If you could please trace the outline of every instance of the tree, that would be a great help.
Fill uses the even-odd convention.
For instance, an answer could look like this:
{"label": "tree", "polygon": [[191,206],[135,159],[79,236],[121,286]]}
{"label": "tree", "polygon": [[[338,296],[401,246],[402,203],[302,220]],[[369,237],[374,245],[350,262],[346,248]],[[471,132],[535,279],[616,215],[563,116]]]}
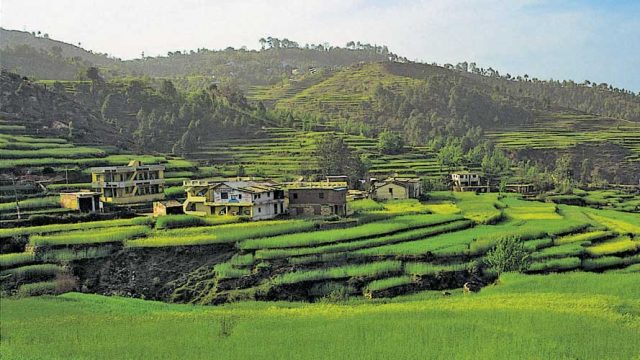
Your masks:
{"label": "tree", "polygon": [[556,158],[555,168],[552,174],[552,178],[557,190],[562,193],[569,193],[572,187],[573,171],[572,164],[573,160],[571,155],[565,154]]}
{"label": "tree", "polygon": [[453,143],[448,143],[439,150],[437,154],[437,159],[441,168],[446,166],[448,170],[460,166],[462,162],[463,154],[462,150],[459,144]]}
{"label": "tree", "polygon": [[502,151],[494,149],[483,157],[481,164],[482,171],[483,171],[487,180],[487,184],[490,185],[493,179],[500,176],[504,176],[510,168],[510,160],[506,157]]}
{"label": "tree", "polygon": [[95,67],[92,66],[87,69],[86,73],[86,77],[90,80],[95,83],[102,83],[105,81],[104,80],[101,76],[99,70]]}
{"label": "tree", "polygon": [[265,50],[265,46],[267,42],[267,40],[263,37],[259,39],[259,42],[261,46],[261,50]]}
{"label": "tree", "polygon": [[315,155],[319,171],[321,176],[338,175],[345,175],[349,177],[351,184],[357,184],[361,178],[363,178],[367,170],[363,160],[356,154],[354,154],[342,138],[333,134],[324,134],[316,143],[316,150]]}
{"label": "tree", "polygon": [[404,141],[402,137],[399,133],[396,133],[386,130],[379,134],[377,148],[381,153],[390,155],[402,153],[404,149]]}
{"label": "tree", "polygon": [[520,237],[508,236],[499,239],[495,247],[487,253],[484,260],[486,264],[500,275],[505,272],[515,271],[522,272],[528,268],[531,260],[530,255]]}
{"label": "tree", "polygon": [[166,79],[162,81],[160,92],[165,95],[171,98],[175,98],[178,94],[176,89],[172,81],[170,80]]}

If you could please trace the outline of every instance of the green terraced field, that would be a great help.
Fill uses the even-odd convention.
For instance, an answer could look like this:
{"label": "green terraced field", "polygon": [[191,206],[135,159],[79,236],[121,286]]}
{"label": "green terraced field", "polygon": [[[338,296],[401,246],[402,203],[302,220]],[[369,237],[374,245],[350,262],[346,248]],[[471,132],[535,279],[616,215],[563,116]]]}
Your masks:
{"label": "green terraced field", "polygon": [[609,143],[616,144],[628,149],[630,153],[626,157],[626,161],[631,162],[640,161],[640,127],[636,123],[613,119],[604,118],[591,115],[555,114],[551,115],[539,115],[531,124],[513,128],[485,131],[486,135],[500,147],[513,150],[526,149],[548,150],[553,149],[566,149],[574,147],[579,144],[600,144]]}
{"label": "green terraced field", "polygon": [[[635,359],[640,352],[640,344],[635,340],[640,328],[637,273],[619,274],[572,273],[540,276],[507,274],[502,276],[498,284],[484,289],[478,294],[464,295],[458,290],[448,297],[431,291],[384,301],[359,300],[336,304],[283,302],[273,303],[237,303],[219,307],[167,304],[143,300],[72,293],[56,297],[41,297],[3,300],[1,331],[3,335],[2,352],[8,358],[40,358],[57,359],[80,358],[104,359],[121,358],[165,358],[198,359],[214,355],[219,359],[262,358],[268,353],[270,358],[325,359],[407,359],[453,357],[463,359],[489,358],[494,359]],[[407,283],[409,277],[395,277],[372,283],[368,286],[374,291]]]}
{"label": "green terraced field", "polygon": [[[7,241],[16,236],[24,236],[27,242],[38,249],[0,255],[0,266],[4,270],[44,264],[64,265],[67,261],[105,257],[112,251],[132,252],[149,248],[191,247],[230,244],[235,249],[226,262],[218,263],[213,270],[220,288],[211,288],[196,301],[206,303],[220,296],[236,296],[249,299],[279,287],[299,283],[313,283],[361,278],[367,282],[349,290],[352,295],[375,294],[381,291],[394,291],[392,284],[409,292],[422,290],[424,283],[415,275],[428,276],[466,271],[503,237],[516,236],[522,239],[533,260],[528,272],[547,272],[580,269],[586,270],[629,267],[640,262],[639,214],[526,201],[513,195],[456,193],[440,192],[432,195],[435,200],[422,204],[414,200],[378,203],[368,200],[354,202],[355,218],[366,222],[360,225],[358,221],[344,224],[348,228],[317,231],[322,221],[296,220],[280,220],[229,223],[223,219],[204,219],[185,216],[165,216],[155,221],[145,217],[132,219],[5,229],[0,231],[0,241]],[[244,285],[225,285],[221,283],[242,279]],[[117,250],[114,245],[125,246],[124,250]],[[415,276],[407,282],[406,275]],[[264,276],[272,272],[278,276]],[[365,284],[375,282],[370,288]]]}

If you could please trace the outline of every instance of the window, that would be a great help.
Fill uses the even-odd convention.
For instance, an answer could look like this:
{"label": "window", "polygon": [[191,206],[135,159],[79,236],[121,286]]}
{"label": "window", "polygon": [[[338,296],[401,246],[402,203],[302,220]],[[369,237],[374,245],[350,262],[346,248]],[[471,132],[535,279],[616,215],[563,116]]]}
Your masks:
{"label": "window", "polygon": [[320,199],[323,199],[324,197],[324,192],[321,192],[318,194]]}
{"label": "window", "polygon": [[298,199],[298,194],[297,193],[293,193],[293,199]]}
{"label": "window", "polygon": [[242,199],[242,194],[238,194],[238,199]]}
{"label": "window", "polygon": [[261,207],[258,207],[258,212],[261,213]]}
{"label": "window", "polygon": [[221,199],[228,199],[228,193],[226,192],[222,192],[221,195]]}
{"label": "window", "polygon": [[388,190],[389,192],[389,194],[393,194],[393,188],[390,187]]}
{"label": "window", "polygon": [[274,211],[277,215],[278,211],[278,204],[274,204]]}

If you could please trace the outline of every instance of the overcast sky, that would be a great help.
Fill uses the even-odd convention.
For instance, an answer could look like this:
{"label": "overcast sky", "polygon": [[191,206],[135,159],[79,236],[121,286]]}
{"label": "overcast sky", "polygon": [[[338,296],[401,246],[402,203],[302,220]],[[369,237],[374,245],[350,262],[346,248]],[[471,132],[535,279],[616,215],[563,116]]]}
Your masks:
{"label": "overcast sky", "polygon": [[640,92],[640,1],[634,0],[457,0],[307,0],[303,1],[231,0],[0,0],[0,26],[10,29],[47,32],[54,39],[76,44],[81,41],[83,47],[126,59],[138,57],[144,51],[145,55],[160,55],[170,51],[201,48],[220,49],[229,46],[259,48],[258,38],[265,36],[286,37],[302,44],[327,42],[342,46],[349,40],[388,45],[391,51],[414,60],[443,63],[474,62],[483,67],[493,67],[502,73],[525,74],[544,79],[567,79],[603,82]]}

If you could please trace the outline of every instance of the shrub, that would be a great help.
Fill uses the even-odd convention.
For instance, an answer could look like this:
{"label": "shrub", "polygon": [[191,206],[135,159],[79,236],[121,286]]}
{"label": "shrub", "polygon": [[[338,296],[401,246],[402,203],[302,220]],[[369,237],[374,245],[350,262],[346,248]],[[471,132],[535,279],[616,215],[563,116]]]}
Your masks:
{"label": "shrub", "polygon": [[489,267],[498,273],[498,275],[504,272],[517,271],[521,272],[527,269],[527,268],[530,263],[530,256],[523,243],[519,237],[511,236],[499,238],[495,247],[486,254],[485,261]]}

